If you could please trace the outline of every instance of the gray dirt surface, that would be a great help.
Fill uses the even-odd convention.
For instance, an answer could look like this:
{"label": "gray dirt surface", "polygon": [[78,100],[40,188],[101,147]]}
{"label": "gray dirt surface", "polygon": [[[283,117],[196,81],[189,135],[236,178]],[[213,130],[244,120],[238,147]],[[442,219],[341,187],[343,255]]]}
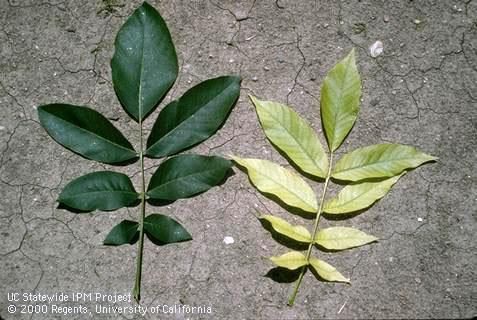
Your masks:
{"label": "gray dirt surface", "polygon": [[[320,86],[327,71],[354,46],[363,83],[362,103],[358,121],[339,154],[370,144],[389,142],[411,144],[440,159],[410,172],[395,185],[391,193],[364,213],[346,221],[323,220],[323,225],[353,226],[381,238],[379,243],[335,254],[323,253],[322,257],[351,279],[351,285],[319,282],[307,272],[293,309],[285,305],[294,285],[274,281],[264,275],[274,266],[265,257],[285,253],[287,249],[274,241],[257,219],[259,212],[272,213],[297,223],[305,220],[295,217],[253,189],[244,173],[235,168],[235,174],[224,184],[194,198],[179,201],[156,210],[174,217],[192,233],[194,241],[159,248],[147,242],[145,249],[142,306],[150,308],[146,314],[96,314],[96,306],[135,306],[128,304],[88,301],[71,302],[73,293],[122,294],[129,293],[134,281],[136,246],[104,247],[101,242],[112,227],[123,219],[136,219],[137,209],[79,215],[58,208],[55,201],[63,186],[75,177],[96,170],[111,169],[129,174],[138,186],[139,164],[119,168],[95,163],[74,154],[55,143],[39,125],[35,108],[44,103],[59,102],[91,106],[111,119],[137,147],[138,133],[136,124],[123,112],[111,86],[110,59],[114,50],[113,41],[120,26],[141,2],[120,0],[99,1],[73,0],[0,0],[0,319],[365,319],[470,318],[477,315],[476,235],[477,49],[477,1],[434,0],[262,1],[202,0],[150,1],[168,23],[179,55],[180,76],[163,103],[180,96],[188,88],[202,80],[222,74],[240,74],[243,78],[241,96],[227,123],[210,139],[191,150],[196,153],[265,158],[286,165],[286,160],[266,141],[247,94],[288,104],[313,124],[322,139],[319,111]],[[64,293],[70,297],[70,302],[8,302],[8,293]],[[157,305],[180,305],[210,307],[211,314],[150,312]],[[52,311],[53,304],[63,307],[84,305],[92,314],[66,314],[68,309]],[[378,39],[384,43],[384,54],[372,59],[368,49]],[[22,305],[48,305],[48,314],[30,313]],[[148,178],[161,161],[147,160]],[[157,111],[145,121],[146,132],[152,127]],[[222,242],[227,235],[235,238],[233,245]],[[319,195],[321,184],[308,180]],[[15,305],[18,311],[10,313],[9,305]]]}

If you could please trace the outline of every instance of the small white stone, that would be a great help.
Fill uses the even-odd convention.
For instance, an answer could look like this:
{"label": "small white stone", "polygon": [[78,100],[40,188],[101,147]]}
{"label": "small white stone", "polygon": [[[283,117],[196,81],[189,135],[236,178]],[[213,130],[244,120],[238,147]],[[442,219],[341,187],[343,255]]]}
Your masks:
{"label": "small white stone", "polygon": [[252,79],[252,81],[256,82],[257,80],[258,82],[258,78],[255,76],[253,76]]}
{"label": "small white stone", "polygon": [[224,236],[223,242],[228,245],[229,244],[233,244],[235,242],[233,238],[234,237],[227,236],[225,238]]}
{"label": "small white stone", "polygon": [[377,41],[371,45],[369,49],[371,57],[375,58],[383,53],[383,44],[380,40]]}
{"label": "small white stone", "polygon": [[422,222],[424,220],[420,217],[417,218],[418,222]]}

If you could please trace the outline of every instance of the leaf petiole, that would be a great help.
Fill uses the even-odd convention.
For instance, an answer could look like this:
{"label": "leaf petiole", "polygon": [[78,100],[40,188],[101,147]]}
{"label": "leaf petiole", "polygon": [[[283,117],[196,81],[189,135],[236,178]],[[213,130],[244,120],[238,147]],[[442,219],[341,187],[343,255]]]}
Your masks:
{"label": "leaf petiole", "polygon": [[319,221],[321,214],[323,210],[325,198],[329,182],[331,176],[333,161],[333,151],[330,151],[329,160],[329,165],[327,173],[325,180],[319,206],[314,224],[312,235],[312,240],[309,245],[306,255],[307,265],[303,266],[300,273],[299,277],[297,280],[295,288],[289,300],[288,305],[293,307],[295,299],[302,281],[304,275],[310,263],[310,258],[314,243],[314,240],[318,231]]}
{"label": "leaf petiole", "polygon": [[138,227],[139,231],[138,248],[137,257],[135,285],[133,291],[133,296],[138,305],[140,301],[142,269],[142,264],[144,241],[144,229],[145,207],[145,187],[144,164],[144,159],[143,136],[142,119],[140,116],[139,121],[140,133],[140,149],[139,156],[141,180],[141,189],[140,193],[141,207],[139,218],[139,225]]}

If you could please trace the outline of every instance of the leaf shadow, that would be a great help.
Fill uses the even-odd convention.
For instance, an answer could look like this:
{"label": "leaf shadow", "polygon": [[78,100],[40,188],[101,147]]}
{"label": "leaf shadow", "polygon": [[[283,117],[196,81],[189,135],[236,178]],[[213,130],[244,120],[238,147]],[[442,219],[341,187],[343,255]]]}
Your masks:
{"label": "leaf shadow", "polygon": [[286,268],[280,267],[275,267],[268,271],[264,276],[265,277],[269,278],[278,283],[291,283],[295,282],[298,278],[300,274],[301,270],[301,268],[296,269],[294,270],[290,270]]}
{"label": "leaf shadow", "polygon": [[323,217],[328,220],[333,221],[341,221],[350,219],[355,217],[367,211],[368,210],[376,203],[381,200],[377,200],[376,202],[367,207],[366,208],[351,212],[338,214],[332,214],[324,212],[322,214]]}
{"label": "leaf shadow", "polygon": [[179,241],[173,242],[164,242],[157,239],[152,236],[150,236],[148,232],[145,232],[145,234],[150,241],[154,244],[158,246],[164,246],[170,244],[185,242],[193,240],[192,239],[192,238]]}
{"label": "leaf shadow", "polygon": [[[102,210],[98,209],[88,210],[84,210],[71,207],[63,203],[59,202],[57,208],[58,209],[63,209],[77,214],[92,213],[96,211],[109,212],[114,211],[119,209],[121,208],[116,208],[109,210]],[[140,203],[140,199],[135,199],[132,203],[123,207],[130,208],[135,207],[139,205]]]}
{"label": "leaf shadow", "polygon": [[360,245],[352,247],[345,249],[328,249],[316,243],[314,243],[315,248],[316,248],[321,251],[327,253],[334,253],[348,251],[363,247],[367,246],[379,241],[379,239],[374,240],[376,241],[369,242],[363,245]]}
{"label": "leaf shadow", "polygon": [[107,164],[115,166],[127,166],[132,164],[136,162],[139,158],[140,157],[135,157],[128,160],[123,161],[115,163],[107,163]]}
{"label": "leaf shadow", "polygon": [[371,178],[362,179],[357,181],[342,180],[331,177],[331,181],[336,184],[342,186],[354,185],[369,182],[380,182],[390,178],[392,177]]}
{"label": "leaf shadow", "polygon": [[73,213],[79,214],[90,213],[94,211],[95,210],[82,210],[71,207],[63,203],[58,203],[57,209],[63,209],[69,211]]}
{"label": "leaf shadow", "polygon": [[307,249],[308,248],[308,244],[299,242],[283,235],[277,232],[273,229],[272,224],[268,221],[264,219],[259,218],[260,224],[261,222],[262,227],[271,233],[272,238],[280,244],[297,251],[303,251]]}
{"label": "leaf shadow", "polygon": [[192,195],[188,196],[189,197],[180,198],[173,200],[160,199],[148,198],[146,199],[147,203],[153,206],[161,207],[162,206],[166,206],[171,204],[178,200],[183,199],[187,199],[195,197],[200,195],[206,192],[212,188],[224,185],[227,180],[231,177],[235,175],[235,173],[232,168],[229,168],[225,174],[222,180],[217,184],[208,189]]}

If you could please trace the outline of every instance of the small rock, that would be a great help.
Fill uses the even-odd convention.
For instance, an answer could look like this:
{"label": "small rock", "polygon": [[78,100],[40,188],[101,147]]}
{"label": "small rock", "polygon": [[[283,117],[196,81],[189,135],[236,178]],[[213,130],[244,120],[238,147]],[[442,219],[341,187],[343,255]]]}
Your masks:
{"label": "small rock", "polygon": [[209,54],[208,58],[211,59],[213,59],[215,57],[211,54]]}
{"label": "small rock", "polygon": [[462,9],[457,7],[455,4],[453,7],[453,11],[456,12],[462,12]]}
{"label": "small rock", "polygon": [[379,100],[375,98],[376,99],[372,99],[370,102],[370,105],[373,106],[375,106],[379,104]]}
{"label": "small rock", "polygon": [[6,129],[4,126],[0,126],[0,131],[2,131]]}
{"label": "small rock", "polygon": [[414,24],[418,25],[421,24],[422,21],[418,19],[414,19]]}
{"label": "small rock", "polygon": [[242,11],[238,11],[240,12],[236,12],[235,15],[236,20],[239,21],[247,20],[249,17],[247,13]]}
{"label": "small rock", "polygon": [[229,63],[233,63],[234,61],[234,59],[230,59],[229,62]]}
{"label": "small rock", "polygon": [[71,33],[75,33],[76,31],[76,30],[73,26],[69,26],[71,27],[66,28],[66,31]]}
{"label": "small rock", "polygon": [[252,81],[256,82],[257,80],[258,82],[258,78],[255,76],[253,76],[252,79]]}
{"label": "small rock", "polygon": [[418,222],[422,222],[424,220],[420,217],[417,218]]}
{"label": "small rock", "polygon": [[420,278],[415,277],[417,278],[414,279],[416,283],[420,284],[421,282]]}
{"label": "small rock", "polygon": [[223,242],[228,245],[231,244],[233,244],[235,242],[233,238],[234,237],[227,236],[225,238],[224,236]]}
{"label": "small rock", "polygon": [[375,58],[382,54],[384,49],[383,48],[383,44],[380,40],[377,41],[371,45],[369,49],[371,57]]}
{"label": "small rock", "polygon": [[265,66],[263,68],[265,71],[269,71],[271,69],[269,67]]}
{"label": "small rock", "polygon": [[327,24],[326,22],[323,26],[324,28],[328,28],[329,26],[328,22]]}
{"label": "small rock", "polygon": [[384,15],[383,17],[383,21],[387,23],[388,21],[389,23],[390,19],[389,15]]}

